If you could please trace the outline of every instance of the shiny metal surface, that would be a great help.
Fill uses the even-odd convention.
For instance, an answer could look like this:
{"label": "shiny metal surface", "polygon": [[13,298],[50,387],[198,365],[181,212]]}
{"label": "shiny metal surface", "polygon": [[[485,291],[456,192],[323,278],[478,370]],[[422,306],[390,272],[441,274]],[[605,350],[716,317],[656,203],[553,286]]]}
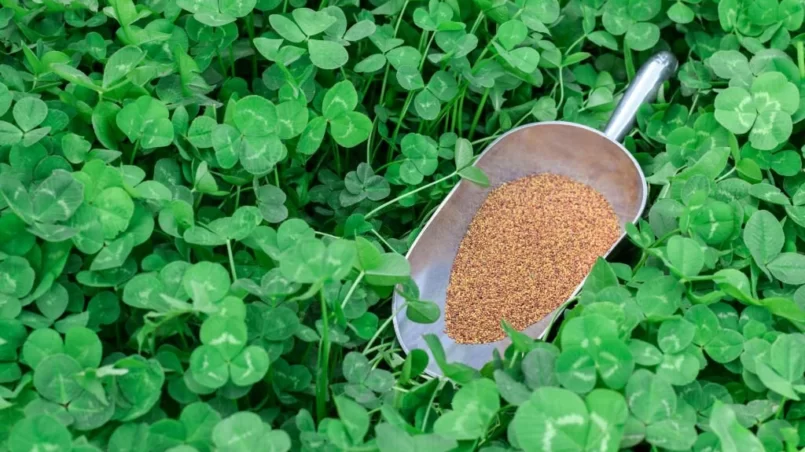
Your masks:
{"label": "shiny metal surface", "polygon": [[[502,351],[511,343],[508,339],[486,344],[457,344],[444,333],[444,313],[446,292],[452,265],[460,243],[473,217],[491,189],[503,183],[533,174],[548,172],[566,176],[591,186],[606,197],[616,211],[623,231],[626,223],[636,221],[644,210],[648,193],[644,174],[633,156],[618,142],[630,129],[639,106],[653,98],[659,87],[676,70],[676,59],[669,52],[661,52],[647,61],[622,99],[604,132],[581,125],[557,121],[523,125],[504,134],[487,147],[475,163],[490,178],[490,187],[484,188],[463,180],[451,191],[423,229],[407,254],[411,265],[412,277],[419,287],[421,299],[436,302],[442,311],[439,320],[432,324],[418,324],[408,320],[404,311],[398,312],[393,321],[398,340],[406,353],[417,348],[430,352],[424,340],[424,334],[435,334],[442,342],[449,362],[460,362],[479,369],[490,360],[494,349]],[[523,331],[534,339],[541,337],[555,312]],[[432,358],[425,372],[435,376],[442,374]],[[392,312],[397,312],[405,300],[395,293]],[[581,288],[580,284],[571,297]]]}

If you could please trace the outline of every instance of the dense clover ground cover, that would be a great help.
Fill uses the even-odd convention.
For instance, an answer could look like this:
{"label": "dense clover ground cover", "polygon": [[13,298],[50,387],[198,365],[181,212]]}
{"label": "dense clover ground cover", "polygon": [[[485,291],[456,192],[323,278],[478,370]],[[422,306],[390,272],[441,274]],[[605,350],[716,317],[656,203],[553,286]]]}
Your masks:
{"label": "dense clover ground cover", "polygon": [[[802,0],[429,0],[324,0],[307,4],[301,0],[0,0],[0,442],[0,451],[306,451],[591,450],[795,451],[805,446],[805,254],[805,176],[802,171],[805,59]],[[427,338],[446,379],[422,376],[428,357],[423,350],[404,355],[393,337],[389,298],[394,289],[406,296],[405,315],[417,322],[432,322],[439,314],[433,303],[420,299],[403,255],[437,205],[459,179],[486,184],[472,157],[496,136],[522,123],[559,119],[602,127],[639,63],[658,49],[672,50],[682,62],[677,78],[663,87],[655,104],[644,106],[626,143],[647,173],[652,193],[646,217],[627,231],[630,243],[610,262],[598,261],[577,300],[555,324],[549,342],[538,342],[509,330],[514,344],[480,371],[445,361],[438,340]]]}

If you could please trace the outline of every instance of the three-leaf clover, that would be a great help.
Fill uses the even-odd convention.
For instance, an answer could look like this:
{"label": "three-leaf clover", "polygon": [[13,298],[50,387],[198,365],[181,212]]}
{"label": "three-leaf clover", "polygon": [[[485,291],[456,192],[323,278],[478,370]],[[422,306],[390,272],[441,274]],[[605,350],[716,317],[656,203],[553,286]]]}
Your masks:
{"label": "three-leaf clover", "polygon": [[138,143],[144,149],[149,149],[167,146],[173,142],[174,136],[174,129],[169,117],[168,108],[159,100],[147,95],[140,97],[136,100],[125,105],[116,115],[115,121],[120,130],[128,137],[129,141]]}
{"label": "three-leaf clover", "polygon": [[252,95],[243,98],[236,103],[229,122],[215,126],[211,133],[211,143],[219,163],[223,168],[232,168],[238,161],[248,173],[259,175],[267,173],[273,169],[275,165],[284,159],[288,151],[278,135],[278,110],[276,105],[270,101],[260,96]]}
{"label": "three-leaf clover", "polygon": [[219,388],[230,380],[237,386],[247,386],[253,384],[262,379],[268,370],[269,364],[269,358],[264,349],[257,346],[246,346],[247,330],[243,320],[235,317],[218,315],[207,318],[202,325],[200,337],[203,345],[195,349],[190,358],[190,369],[193,373],[193,377],[198,383],[211,388]]}
{"label": "three-leaf clover", "polygon": [[243,17],[251,13],[256,4],[256,0],[177,0],[177,6],[194,14],[193,18],[206,25],[212,27],[219,27],[233,22],[238,18]]}
{"label": "three-leaf clover", "polygon": [[36,128],[46,120],[48,112],[47,104],[40,99],[33,97],[24,97],[16,102],[12,110],[12,114],[17,126],[4,121],[0,121],[0,145],[13,145],[21,142],[25,148],[34,145],[47,135],[52,128],[48,126]]}
{"label": "three-leaf clover", "polygon": [[606,4],[602,18],[602,22],[606,30],[613,35],[618,36],[625,35],[625,41],[633,50],[646,50],[652,48],[658,41],[660,37],[660,30],[658,26],[650,21],[660,13],[663,4],[658,0],[610,0]]}
{"label": "three-leaf clover", "polygon": [[401,151],[406,158],[402,163],[399,170],[400,178],[405,182],[411,185],[418,185],[423,181],[425,176],[430,176],[436,171],[438,164],[438,152],[437,143],[432,138],[419,134],[412,133],[404,136],[401,142]]}
{"label": "three-leaf clover", "polygon": [[358,203],[366,199],[373,201],[379,201],[387,197],[391,191],[388,181],[383,177],[375,174],[371,167],[365,163],[361,163],[356,170],[348,173],[345,179],[345,189],[339,194],[339,199],[344,208]]}
{"label": "three-leaf clover", "polygon": [[307,48],[311,61],[316,67],[327,70],[337,69],[347,63],[349,55],[345,47],[340,43],[328,40],[317,39],[313,37],[319,35],[338,22],[337,18],[324,11],[316,11],[306,8],[297,8],[292,11],[291,16],[293,20],[283,15],[273,14],[269,16],[269,22],[276,32],[284,39],[295,44],[307,43]]}
{"label": "three-leaf clover", "polygon": [[311,154],[316,151],[321,144],[328,124],[330,133],[333,139],[341,146],[349,148],[356,146],[368,138],[372,127],[372,121],[362,113],[354,111],[358,103],[358,95],[351,81],[345,80],[335,84],[326,92],[322,104],[322,112],[323,116],[312,119],[302,133],[299,146],[305,154]]}

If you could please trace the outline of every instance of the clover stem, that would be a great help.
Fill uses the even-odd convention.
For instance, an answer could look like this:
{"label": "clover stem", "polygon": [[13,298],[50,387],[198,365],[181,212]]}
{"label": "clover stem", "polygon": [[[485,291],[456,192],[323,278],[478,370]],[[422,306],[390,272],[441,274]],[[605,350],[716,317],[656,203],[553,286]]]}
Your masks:
{"label": "clover stem", "polygon": [[[183,331],[180,330],[178,336],[183,348],[181,349],[185,350],[189,350],[190,348]],[[119,330],[115,332],[119,335]]]}
{"label": "clover stem", "polygon": [[367,343],[363,351],[364,356],[370,348],[374,342],[400,312],[407,307],[408,302],[406,301],[395,311],[391,315],[381,326],[373,336]]}
{"label": "clover stem", "polygon": [[[446,103],[441,109],[435,120],[428,122],[427,129],[427,134],[432,134],[436,130],[438,130],[440,125],[444,122],[444,126],[442,129],[443,133],[449,132],[449,125],[450,119],[449,115],[452,108],[452,104]],[[420,127],[425,126],[424,120],[420,125]]]}
{"label": "clover stem", "polygon": [[366,214],[364,218],[368,219],[376,214],[385,208],[390,206],[402,199],[438,184],[455,176],[459,173],[455,172],[448,175],[421,186],[411,191],[405,193],[379,206]]}
{"label": "clover stem", "polygon": [[139,140],[137,140],[134,145],[130,161],[130,164],[134,164],[134,161],[138,151],[140,144]]}
{"label": "clover stem", "polygon": [[315,234],[319,235],[333,239],[339,239],[340,237],[327,233],[319,231],[314,231]]}
{"label": "clover stem", "polygon": [[665,234],[656,241],[652,246],[653,247],[657,246],[659,245],[673,236],[680,233],[680,229],[677,228]]}
{"label": "clover stem", "polygon": [[419,71],[421,72],[424,66],[425,60],[426,62],[428,52],[431,46],[436,35],[435,31],[434,33],[432,33],[424,50],[424,52],[422,52],[422,56],[419,67]]}
{"label": "clover stem", "polygon": [[470,34],[474,34],[477,29],[480,25],[481,23],[486,17],[483,11],[481,11],[478,16],[471,29]]}
{"label": "clover stem", "polygon": [[560,94],[559,99],[556,106],[558,112],[559,108],[560,109],[562,104],[564,100],[565,92],[564,94],[563,73],[563,67],[560,66],[558,72],[558,82]]}
{"label": "clover stem", "polygon": [[341,309],[343,310],[359,284],[365,275],[365,271],[361,271],[356,279],[352,284],[343,301],[341,305]]}
{"label": "clover stem", "polygon": [[374,117],[372,124],[372,128],[368,137],[366,145],[366,163],[371,166],[372,158],[372,141],[374,128],[377,120],[377,116]]}
{"label": "clover stem", "polygon": [[484,92],[481,99],[478,107],[474,116],[470,129],[468,137],[469,140],[472,140],[474,133],[482,112],[488,97],[490,89],[488,87]]}
{"label": "clover stem", "polygon": [[327,393],[329,386],[328,372],[329,366],[330,343],[329,332],[329,324],[327,304],[322,293],[319,292],[320,303],[321,307],[322,329],[319,352],[317,361],[316,378],[317,382],[316,387],[316,410],[318,422],[321,422],[327,415]]}
{"label": "clover stem", "polygon": [[233,281],[238,280],[237,276],[236,271],[233,254],[230,240],[226,240],[226,246],[228,254],[229,262]]}
{"label": "clover stem", "polygon": [[275,164],[274,170],[274,174],[275,186],[279,187],[280,185],[278,168]]}
{"label": "clover stem", "polygon": [[630,47],[624,39],[623,48],[623,52],[628,82],[630,82],[634,79],[636,72],[634,64]]}
{"label": "clover stem", "polygon": [[434,391],[427,406],[427,408],[423,418],[423,425],[427,425],[428,418],[433,407],[436,395],[440,393],[445,384],[447,380],[445,379],[441,379],[438,384],[436,391]]}
{"label": "clover stem", "polygon": [[786,397],[782,397],[780,401],[780,403],[775,416],[775,419],[781,419],[784,413],[784,408],[785,404],[788,399]]}
{"label": "clover stem", "polygon": [[340,153],[337,145],[334,141],[334,140],[331,135],[331,139],[333,142],[333,151],[335,158],[336,172],[340,177],[341,173],[341,164]]}
{"label": "clover stem", "polygon": [[565,52],[565,55],[568,55],[573,48],[587,38],[587,34],[584,34],[580,37],[569,46]]}
{"label": "clover stem", "polygon": [[407,95],[401,112],[396,124],[395,129],[393,133],[391,138],[391,142],[392,146],[389,147],[389,152],[388,159],[390,160],[392,157],[393,150],[396,143],[396,139],[400,129],[401,125],[413,98],[413,92],[409,91]]}
{"label": "clover stem", "polygon": [[699,99],[699,92],[697,92],[692,102],[688,115],[689,119],[692,116],[695,111],[695,109]]}
{"label": "clover stem", "polygon": [[374,229],[372,229],[371,232],[388,248],[392,251],[398,254],[401,254],[385,240],[385,238]]}
{"label": "clover stem", "polygon": [[569,305],[573,303],[577,300],[577,296],[566,301],[558,308],[554,312],[549,323],[542,334],[542,338],[547,342],[547,339],[551,332],[551,331],[559,318]]}
{"label": "clover stem", "polygon": [[727,178],[733,174],[736,170],[736,167],[732,167],[729,171],[722,176],[717,179],[716,180],[715,182],[717,183]]}
{"label": "clover stem", "polygon": [[258,66],[257,57],[257,52],[254,46],[255,33],[254,20],[253,14],[248,14],[246,17],[247,33],[248,31],[249,40],[253,50],[252,59],[251,58],[252,68],[252,78],[255,79],[257,78],[257,70]]}
{"label": "clover stem", "polygon": [[805,78],[805,44],[801,41],[796,42],[797,58],[798,65],[799,71],[801,78]]}
{"label": "clover stem", "polygon": [[463,110],[465,95],[467,87],[466,86],[462,92],[458,101],[458,129],[457,134],[460,135],[463,133],[463,114],[464,108]]}
{"label": "clover stem", "polygon": [[227,69],[222,56],[220,49],[216,48],[217,59],[222,73],[222,76],[225,77],[227,73]]}
{"label": "clover stem", "polygon": [[233,78],[236,74],[235,61],[235,55],[234,48],[233,44],[230,44],[229,48],[230,54],[230,62],[232,74]]}
{"label": "clover stem", "polygon": [[[385,100],[384,100],[390,68],[390,64],[387,59],[386,63],[378,104],[385,105]],[[396,38],[403,17],[410,0],[406,0],[403,5],[396,22],[393,38]],[[367,142],[371,142],[374,134],[374,126],[376,121],[373,121],[373,126]],[[374,149],[372,156],[376,153],[378,149]],[[367,155],[369,151],[367,147]]]}
{"label": "clover stem", "polygon": [[640,258],[638,262],[635,266],[632,273],[636,273],[645,263],[648,257],[648,253],[644,251],[643,251]]}
{"label": "clover stem", "polygon": [[235,205],[235,209],[233,210],[237,210],[239,208],[240,196],[241,190],[241,186],[238,185],[236,190]]}

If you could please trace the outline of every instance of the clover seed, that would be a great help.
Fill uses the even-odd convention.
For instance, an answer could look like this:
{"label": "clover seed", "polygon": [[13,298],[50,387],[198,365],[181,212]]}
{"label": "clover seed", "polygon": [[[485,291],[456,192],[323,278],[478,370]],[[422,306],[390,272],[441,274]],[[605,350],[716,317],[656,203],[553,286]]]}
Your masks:
{"label": "clover seed", "polygon": [[552,174],[539,174],[511,181],[492,190],[474,217],[460,245],[451,273],[447,295],[445,314],[447,335],[459,343],[486,343],[501,340],[505,336],[499,324],[503,318],[520,330],[532,325],[561,305],[583,280],[598,257],[604,255],[622,235],[618,219],[610,203],[593,188],[564,176]]}

